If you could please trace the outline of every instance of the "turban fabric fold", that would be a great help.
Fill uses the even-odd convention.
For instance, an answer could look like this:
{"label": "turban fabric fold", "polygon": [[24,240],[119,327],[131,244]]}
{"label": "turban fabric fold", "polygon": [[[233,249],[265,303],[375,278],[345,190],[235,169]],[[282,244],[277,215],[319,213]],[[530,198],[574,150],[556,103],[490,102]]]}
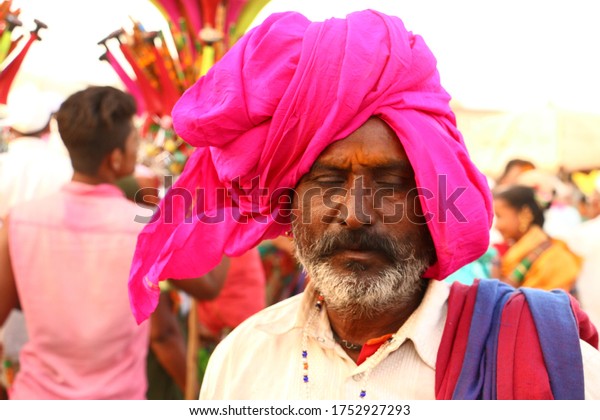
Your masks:
{"label": "turban fabric fold", "polygon": [[400,19],[370,10],[350,14],[344,19],[330,19],[323,22],[311,22],[298,13],[289,12],[272,15],[242,38],[211,70],[184,94],[173,109],[173,122],[177,134],[197,148],[179,179],[167,193],[151,223],[147,224],[139,237],[129,283],[129,292],[135,318],[140,322],[154,310],[158,299],[158,281],[168,278],[180,279],[197,277],[211,270],[224,255],[238,256],[266,239],[276,237],[289,229],[289,220],[281,211],[290,188],[294,187],[328,145],[349,135],[373,116],[381,118],[396,132],[414,169],[417,186],[428,191],[419,197],[436,247],[437,261],[426,273],[427,277],[441,279],[483,254],[487,248],[491,214],[491,197],[485,178],[471,162],[449,105],[450,97],[441,86],[435,58],[420,36],[408,32]]}

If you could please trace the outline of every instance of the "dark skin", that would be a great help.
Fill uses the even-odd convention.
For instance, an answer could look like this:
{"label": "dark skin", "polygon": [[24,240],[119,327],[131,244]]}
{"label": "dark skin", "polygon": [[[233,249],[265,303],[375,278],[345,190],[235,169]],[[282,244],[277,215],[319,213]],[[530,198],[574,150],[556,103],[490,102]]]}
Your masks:
{"label": "dark skin", "polygon": [[224,255],[221,261],[212,271],[201,277],[196,279],[187,279],[174,281],[170,283],[178,289],[199,300],[211,300],[216,298],[219,294],[224,284],[230,264],[230,259]]}
{"label": "dark skin", "polygon": [[[293,216],[309,222],[296,225],[294,229],[303,229],[307,231],[309,238],[316,238],[328,231],[354,230],[369,229],[391,237],[398,241],[409,241],[417,248],[425,246],[421,238],[429,233],[421,217],[422,211],[415,189],[414,171],[401,144],[396,135],[387,124],[378,118],[372,118],[348,137],[330,145],[320,156],[309,173],[301,179],[296,190]],[[341,313],[325,305],[331,326],[340,338],[356,344],[363,344],[370,339],[396,332],[406,321],[422,301],[425,287],[404,298],[403,304],[374,318]],[[332,267],[340,273],[355,270],[357,265],[361,267],[360,272],[366,274],[378,274],[384,266],[394,264],[386,256],[376,250],[342,249],[329,256]],[[332,189],[343,189],[350,192],[344,196],[328,197],[327,191]],[[361,351],[343,349],[356,362]],[[318,196],[311,196],[306,191],[319,187],[325,192]],[[399,209],[405,212],[405,217],[397,218]],[[379,195],[377,191],[385,189],[391,192]],[[294,230],[296,240],[301,236]],[[331,201],[339,204],[331,206]]]}

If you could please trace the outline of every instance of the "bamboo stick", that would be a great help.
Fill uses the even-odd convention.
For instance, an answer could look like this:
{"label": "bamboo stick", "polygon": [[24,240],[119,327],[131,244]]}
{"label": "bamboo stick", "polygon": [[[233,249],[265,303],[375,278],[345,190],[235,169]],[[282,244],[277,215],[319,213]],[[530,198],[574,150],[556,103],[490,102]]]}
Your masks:
{"label": "bamboo stick", "polygon": [[187,359],[186,366],[187,367],[185,397],[186,400],[197,400],[199,395],[198,371],[197,366],[199,342],[197,304],[196,299],[192,299],[191,307],[188,317]]}

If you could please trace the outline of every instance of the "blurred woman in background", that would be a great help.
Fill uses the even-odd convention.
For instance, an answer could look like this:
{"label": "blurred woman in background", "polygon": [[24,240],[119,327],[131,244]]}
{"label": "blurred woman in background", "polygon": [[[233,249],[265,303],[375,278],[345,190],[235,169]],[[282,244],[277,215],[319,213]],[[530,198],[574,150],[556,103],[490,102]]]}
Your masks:
{"label": "blurred woman in background", "polygon": [[535,190],[529,187],[521,186],[512,186],[497,192],[494,197],[494,208],[496,219],[495,226],[502,235],[506,244],[505,252],[501,254],[494,275],[515,287],[525,286],[549,290],[557,288],[572,292],[581,267],[581,259],[571,251],[564,242],[550,237],[542,229],[544,222],[544,209],[536,200]]}

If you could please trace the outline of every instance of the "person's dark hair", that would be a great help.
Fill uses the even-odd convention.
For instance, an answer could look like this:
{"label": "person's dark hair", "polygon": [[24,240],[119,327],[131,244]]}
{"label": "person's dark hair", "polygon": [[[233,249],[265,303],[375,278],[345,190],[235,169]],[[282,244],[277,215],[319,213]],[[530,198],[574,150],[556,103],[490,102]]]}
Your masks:
{"label": "person's dark hair", "polygon": [[56,115],[59,133],[70,155],[74,171],[90,175],[96,175],[103,159],[116,148],[124,150],[126,140],[132,129],[132,118],[136,112],[136,104],[134,98],[129,94],[109,86],[94,86],[75,93],[65,100]]}
{"label": "person's dark hair", "polygon": [[535,165],[530,161],[521,159],[512,159],[506,163],[503,174],[498,178],[498,182],[501,182],[509,173],[513,168],[518,167],[523,167],[533,169],[535,169]]}
{"label": "person's dark hair", "polygon": [[533,216],[532,224],[542,227],[544,223],[544,209],[538,203],[535,196],[535,191],[533,188],[525,186],[512,186],[501,190],[494,194],[494,198],[504,200],[511,207],[519,211],[526,207],[529,208]]}
{"label": "person's dark hair", "polygon": [[535,165],[530,161],[521,159],[512,159],[506,164],[504,173],[505,172],[506,174],[511,169],[516,166],[529,166],[535,169]]}

